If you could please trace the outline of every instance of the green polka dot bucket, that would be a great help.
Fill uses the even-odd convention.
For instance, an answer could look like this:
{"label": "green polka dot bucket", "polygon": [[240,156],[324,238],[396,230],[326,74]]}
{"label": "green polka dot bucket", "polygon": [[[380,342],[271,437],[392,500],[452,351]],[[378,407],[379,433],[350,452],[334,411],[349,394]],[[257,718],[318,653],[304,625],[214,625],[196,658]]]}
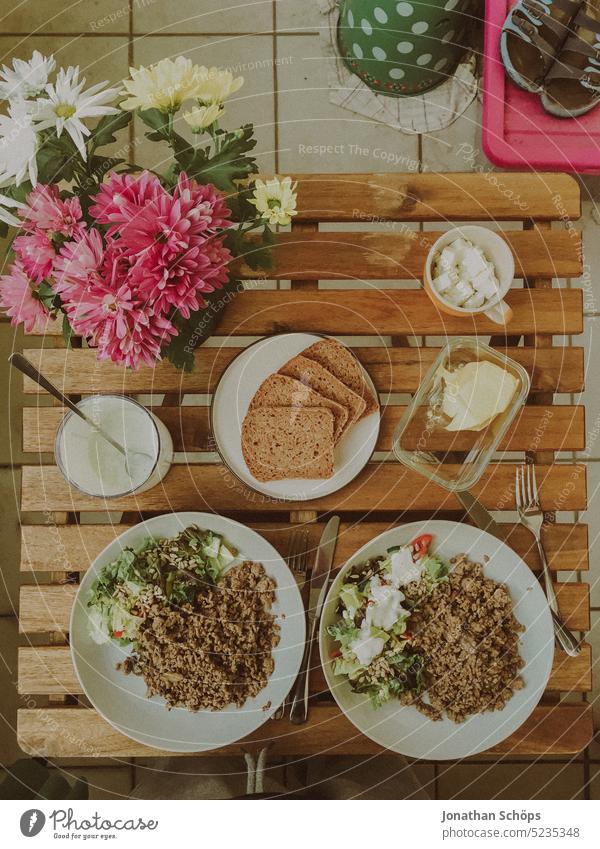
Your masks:
{"label": "green polka dot bucket", "polygon": [[472,17],[472,0],[363,0],[341,0],[338,28],[338,44],[341,55],[347,67],[372,89],[381,94],[397,97],[418,95],[446,81],[454,72],[465,52],[465,35],[474,21]]}

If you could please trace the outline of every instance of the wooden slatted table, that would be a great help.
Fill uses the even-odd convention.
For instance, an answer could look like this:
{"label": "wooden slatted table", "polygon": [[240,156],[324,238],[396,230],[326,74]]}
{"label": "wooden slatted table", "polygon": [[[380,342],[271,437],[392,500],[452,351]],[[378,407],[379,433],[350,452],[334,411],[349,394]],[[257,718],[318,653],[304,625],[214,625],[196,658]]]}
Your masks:
{"label": "wooden slatted table", "polygon": [[[108,542],[139,518],[172,510],[211,510],[247,521],[285,553],[291,522],[305,522],[315,543],[330,510],[344,517],[336,558],[338,567],[360,545],[392,524],[432,516],[465,518],[455,497],[389,459],[392,435],[403,408],[402,394],[413,393],[436,354],[436,348],[408,342],[455,334],[491,336],[493,344],[523,364],[531,376],[531,396],[501,445],[511,457],[491,464],[475,492],[490,509],[514,511],[514,466],[527,455],[537,463],[542,504],[549,517],[543,536],[566,624],[583,635],[590,625],[588,586],[576,577],[589,568],[587,527],[554,521],[556,511],[582,511],[586,506],[586,467],[567,461],[554,462],[556,453],[585,449],[584,407],[554,403],[554,393],[574,393],[584,389],[583,348],[554,342],[554,337],[569,338],[583,332],[581,291],[552,286],[553,278],[576,277],[582,272],[580,235],[570,226],[552,229],[552,221],[580,217],[578,184],[566,175],[501,174],[495,181],[478,174],[299,175],[299,213],[290,232],[278,235],[269,280],[292,280],[290,289],[268,290],[252,284],[230,304],[210,345],[197,351],[194,371],[182,374],[167,364],[132,372],[96,360],[94,352],[83,348],[65,350],[52,328],[44,349],[25,353],[72,397],[98,392],[165,395],[165,403],[153,407],[172,433],[177,452],[186,452],[161,485],[148,492],[103,503],[69,488],[52,461],[53,438],[64,410],[37,404],[38,387],[25,378],[24,389],[29,402],[23,410],[23,448],[32,460],[23,468],[20,627],[26,643],[19,650],[18,688],[25,700],[17,718],[20,747],[33,755],[141,757],[157,753],[113,730],[84,700],[71,663],[68,642],[69,615],[81,573]],[[213,455],[206,398],[247,337],[291,330],[370,338],[355,347],[384,399],[396,392],[384,406],[379,452],[355,482],[336,495],[298,504],[264,503],[226,474]],[[415,283],[436,229],[464,220],[487,221],[502,230],[514,254],[519,278],[508,298],[515,314],[508,336],[484,317],[464,319],[441,315]],[[591,652],[588,644],[577,659],[557,650],[547,693],[524,726],[488,754],[492,756],[566,756],[584,749],[592,736],[592,716],[585,698],[591,687]],[[368,754],[379,748],[356,731],[334,705],[319,668],[312,676],[313,701],[308,724],[297,728],[286,721],[268,721],[251,739],[272,740],[275,755]],[[536,572],[541,567],[528,532],[512,523],[508,513],[505,526],[510,543]],[[120,524],[88,524],[86,515],[105,508],[123,515]],[[257,274],[238,262],[237,274],[250,279]],[[356,281],[352,290],[319,281]],[[221,751],[240,751],[245,742]]]}

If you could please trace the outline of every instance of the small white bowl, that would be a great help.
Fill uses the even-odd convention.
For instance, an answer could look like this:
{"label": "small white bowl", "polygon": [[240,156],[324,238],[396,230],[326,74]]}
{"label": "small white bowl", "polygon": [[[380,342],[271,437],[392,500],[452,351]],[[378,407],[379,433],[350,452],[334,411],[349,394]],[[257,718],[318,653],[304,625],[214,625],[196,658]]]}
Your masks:
{"label": "small white bowl", "polygon": [[[512,310],[503,299],[513,283],[515,269],[512,251],[504,238],[494,231],[477,225],[465,225],[444,232],[433,244],[426,258],[424,270],[424,286],[432,301],[445,313],[457,316],[473,315],[483,313],[495,323],[506,325],[512,317]],[[486,302],[482,307],[470,309],[453,305],[446,301],[436,290],[433,284],[432,266],[439,253],[459,237],[468,240],[483,251],[487,259],[494,265],[499,285],[498,295]]]}

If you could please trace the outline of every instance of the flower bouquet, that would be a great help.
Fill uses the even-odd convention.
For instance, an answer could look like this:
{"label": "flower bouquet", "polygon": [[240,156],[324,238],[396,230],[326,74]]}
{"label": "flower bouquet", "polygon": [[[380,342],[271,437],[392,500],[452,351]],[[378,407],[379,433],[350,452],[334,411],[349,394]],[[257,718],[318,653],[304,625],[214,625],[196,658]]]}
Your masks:
{"label": "flower bouquet", "polygon": [[[77,67],[60,68],[55,74],[55,60],[35,51],[30,61],[17,60],[0,70],[0,99],[7,101],[6,114],[0,116],[0,235],[15,227],[11,243],[8,272],[0,277],[0,303],[15,324],[23,323],[27,332],[60,318],[66,342],[75,333],[97,350],[97,357],[132,367],[151,365],[164,356],[180,367],[192,369],[194,348],[210,334],[223,307],[242,286],[232,275],[232,261],[242,256],[250,268],[268,268],[273,226],[289,224],[296,207],[295,188],[289,179],[256,180],[256,161],[249,154],[256,144],[251,123],[231,132],[220,127],[225,101],[244,84],[228,71],[194,65],[188,58],[164,59],[149,68],[132,69],[121,90],[102,83],[87,88]],[[168,144],[174,156],[165,173],[141,170],[123,156],[101,151],[118,140],[115,134],[126,129],[135,111],[148,129],[147,138]],[[191,129],[192,143],[175,130],[175,117],[188,104],[180,116]]]}

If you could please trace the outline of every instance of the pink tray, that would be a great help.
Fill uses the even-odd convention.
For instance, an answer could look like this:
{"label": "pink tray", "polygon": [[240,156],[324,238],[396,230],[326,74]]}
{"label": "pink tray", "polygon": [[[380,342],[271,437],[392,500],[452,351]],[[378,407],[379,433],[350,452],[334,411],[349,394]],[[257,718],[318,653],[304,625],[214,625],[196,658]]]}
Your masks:
{"label": "pink tray", "polygon": [[482,145],[489,160],[498,166],[510,168],[526,168],[585,173],[600,173],[600,106],[581,118],[573,119],[556,119],[544,111],[537,96],[524,91],[511,82],[505,73],[499,51],[500,33],[508,11],[516,0],[486,0],[483,87],[483,112]]}

